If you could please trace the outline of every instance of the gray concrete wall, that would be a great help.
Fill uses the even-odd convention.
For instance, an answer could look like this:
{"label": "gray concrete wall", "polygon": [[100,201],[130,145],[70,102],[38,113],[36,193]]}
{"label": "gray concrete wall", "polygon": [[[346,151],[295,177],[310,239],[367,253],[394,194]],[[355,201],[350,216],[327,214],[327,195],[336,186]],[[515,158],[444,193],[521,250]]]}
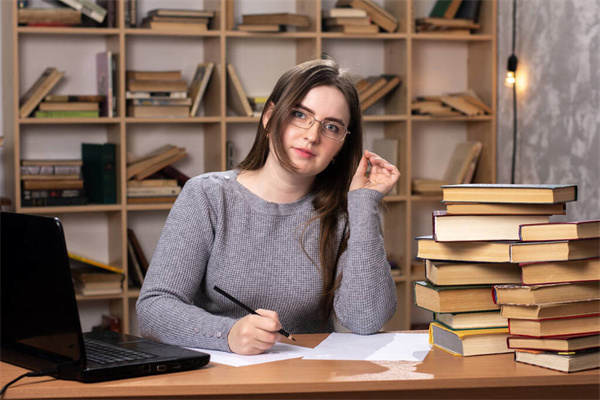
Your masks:
{"label": "gray concrete wall", "polygon": [[[517,114],[518,128],[515,183],[574,183],[578,185],[579,197],[578,202],[569,204],[567,217],[558,220],[600,219],[600,0],[517,0],[517,29],[516,52],[519,62],[517,77],[524,80],[517,85],[518,110]],[[507,59],[511,53],[512,39],[512,0],[499,0],[498,19],[498,183],[510,183],[513,136],[512,90],[504,85]]]}

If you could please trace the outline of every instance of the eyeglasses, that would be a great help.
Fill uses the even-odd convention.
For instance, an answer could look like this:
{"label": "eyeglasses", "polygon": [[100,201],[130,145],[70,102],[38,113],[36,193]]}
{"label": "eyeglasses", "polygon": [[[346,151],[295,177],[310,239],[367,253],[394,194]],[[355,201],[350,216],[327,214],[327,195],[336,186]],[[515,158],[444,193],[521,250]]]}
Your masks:
{"label": "eyeglasses", "polygon": [[320,125],[319,133],[324,136],[333,140],[342,141],[345,139],[346,135],[350,133],[345,126],[337,122],[325,119],[321,121],[317,120],[314,115],[304,110],[297,108],[291,108],[288,118],[288,123],[303,129],[308,129],[312,127],[316,120]]}

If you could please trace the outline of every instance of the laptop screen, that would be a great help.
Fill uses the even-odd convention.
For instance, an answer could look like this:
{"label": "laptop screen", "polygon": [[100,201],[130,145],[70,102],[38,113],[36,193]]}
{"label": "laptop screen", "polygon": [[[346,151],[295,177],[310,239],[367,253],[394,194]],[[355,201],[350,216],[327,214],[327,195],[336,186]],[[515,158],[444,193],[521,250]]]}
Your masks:
{"label": "laptop screen", "polygon": [[1,231],[1,279],[1,353],[3,361],[15,363],[34,369],[47,368],[67,362],[80,361],[83,347],[81,330],[62,226],[57,218],[2,212],[0,221]]}

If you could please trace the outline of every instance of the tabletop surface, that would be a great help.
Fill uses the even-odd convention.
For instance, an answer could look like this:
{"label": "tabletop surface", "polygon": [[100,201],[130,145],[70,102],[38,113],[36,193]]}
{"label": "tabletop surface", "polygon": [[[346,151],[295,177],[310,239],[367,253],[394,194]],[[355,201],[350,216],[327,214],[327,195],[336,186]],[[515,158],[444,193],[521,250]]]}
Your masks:
{"label": "tabletop surface", "polygon": [[[88,384],[72,381],[57,380],[49,377],[25,378],[10,387],[3,398],[74,398],[176,396],[258,394],[377,391],[392,391],[500,387],[506,386],[523,387],[558,385],[600,385],[600,369],[569,374],[515,362],[513,353],[483,356],[457,357],[433,347],[423,362],[411,361],[358,361],[293,359],[244,367],[235,367],[214,363],[198,370]],[[3,384],[28,371],[10,364],[0,363],[0,379]],[[327,334],[295,335],[299,346],[313,347],[326,338]]]}

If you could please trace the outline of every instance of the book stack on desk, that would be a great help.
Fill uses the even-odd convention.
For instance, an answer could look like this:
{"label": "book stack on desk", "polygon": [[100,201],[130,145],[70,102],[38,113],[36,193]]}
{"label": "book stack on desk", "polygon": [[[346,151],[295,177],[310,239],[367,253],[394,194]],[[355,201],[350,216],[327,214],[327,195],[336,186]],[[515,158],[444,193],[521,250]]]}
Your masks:
{"label": "book stack on desk", "polygon": [[[520,227],[520,242],[512,245],[512,256],[521,262],[522,280],[520,285],[500,285],[494,287],[494,297],[501,306],[501,314],[508,319],[509,330],[508,347],[516,350],[515,359],[519,362],[527,363],[565,372],[571,372],[600,367],[600,261],[598,257],[600,249],[600,220],[524,225]],[[522,253],[521,246],[526,243],[540,248],[528,253]],[[550,249],[559,243],[569,253],[562,253]]]}
{"label": "book stack on desk", "polygon": [[512,352],[507,343],[509,332],[507,318],[500,314],[500,305],[494,302],[492,292],[495,285],[521,284],[521,269],[518,262],[511,258],[511,245],[519,242],[519,225],[548,223],[550,215],[565,214],[566,202],[576,200],[576,185],[504,185],[468,184],[442,186],[444,202],[447,210],[433,211],[433,235],[418,238],[418,258],[426,259],[426,281],[415,282],[415,304],[434,313],[434,322],[430,324],[430,340],[433,345],[455,354],[466,356]]}

